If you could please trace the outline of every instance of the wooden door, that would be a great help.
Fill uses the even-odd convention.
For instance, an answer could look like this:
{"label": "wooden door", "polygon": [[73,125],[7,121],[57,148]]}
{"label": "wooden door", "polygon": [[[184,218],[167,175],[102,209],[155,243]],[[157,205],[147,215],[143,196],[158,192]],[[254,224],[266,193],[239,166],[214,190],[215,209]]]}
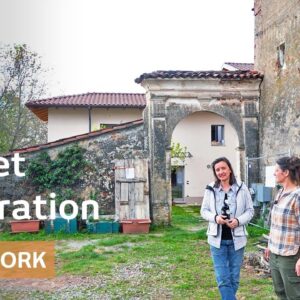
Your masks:
{"label": "wooden door", "polygon": [[117,160],[115,163],[115,203],[116,215],[120,220],[131,219],[150,219],[149,206],[149,191],[148,168],[148,161],[145,159],[128,159],[126,160]]}

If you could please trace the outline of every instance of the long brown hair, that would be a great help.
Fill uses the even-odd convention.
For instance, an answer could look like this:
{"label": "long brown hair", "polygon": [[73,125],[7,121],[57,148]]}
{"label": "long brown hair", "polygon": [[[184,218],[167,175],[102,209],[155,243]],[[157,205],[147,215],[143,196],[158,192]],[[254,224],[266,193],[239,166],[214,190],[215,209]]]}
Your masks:
{"label": "long brown hair", "polygon": [[220,185],[220,181],[217,176],[216,173],[215,169],[215,165],[219,163],[220,162],[225,162],[228,166],[231,172],[229,180],[229,184],[232,185],[235,183],[236,183],[236,178],[235,178],[233,169],[231,164],[229,160],[225,157],[221,157],[214,160],[211,165],[213,170],[214,175],[216,182],[215,180],[215,185],[219,186]]}

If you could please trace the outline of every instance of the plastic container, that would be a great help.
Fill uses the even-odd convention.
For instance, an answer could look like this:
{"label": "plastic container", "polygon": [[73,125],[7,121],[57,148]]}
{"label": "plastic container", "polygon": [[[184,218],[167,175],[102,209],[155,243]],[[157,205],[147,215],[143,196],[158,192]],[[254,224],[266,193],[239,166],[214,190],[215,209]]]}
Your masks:
{"label": "plastic container", "polygon": [[119,233],[120,231],[120,229],[121,227],[119,222],[112,222],[112,233]]}
{"label": "plastic container", "polygon": [[77,219],[75,218],[68,221],[68,233],[76,233],[78,232],[77,223]]}
{"label": "plastic container", "polygon": [[59,217],[53,220],[53,227],[54,229],[53,228],[54,233],[61,232],[68,232],[68,221],[65,219],[61,217]]}
{"label": "plastic container", "polygon": [[110,221],[101,221],[96,223],[95,224],[95,232],[98,233],[112,233],[112,222]]}
{"label": "plastic container", "polygon": [[10,222],[11,227],[11,231],[12,233],[29,232],[38,232],[39,230],[40,221],[38,220],[15,220]]}
{"label": "plastic container", "polygon": [[95,224],[93,223],[87,223],[87,231],[90,233],[95,233]]}
{"label": "plastic container", "polygon": [[68,220],[65,219],[58,215],[57,215],[55,219],[53,220],[46,220],[45,223],[45,231],[47,234],[54,233],[62,232],[67,233],[77,233],[78,229],[77,228],[77,222],[76,218]]}
{"label": "plastic container", "polygon": [[131,234],[131,233],[135,234],[144,233],[149,233],[150,223],[151,225],[151,220],[149,219],[129,219],[127,220],[123,220],[121,221],[122,227],[122,232],[126,234]]}

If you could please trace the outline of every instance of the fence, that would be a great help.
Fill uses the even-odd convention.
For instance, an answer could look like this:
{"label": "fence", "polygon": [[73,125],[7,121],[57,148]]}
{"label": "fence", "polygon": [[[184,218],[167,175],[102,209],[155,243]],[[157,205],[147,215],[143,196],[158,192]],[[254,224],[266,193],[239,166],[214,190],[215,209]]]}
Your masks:
{"label": "fence", "polygon": [[277,191],[276,186],[274,174],[274,170],[275,164],[277,159],[284,156],[291,156],[291,151],[289,148],[288,152],[279,153],[272,155],[256,157],[246,157],[245,162],[245,183],[249,188],[254,202],[255,212],[256,212],[253,223],[259,225],[263,227],[268,227],[269,219],[270,205]]}

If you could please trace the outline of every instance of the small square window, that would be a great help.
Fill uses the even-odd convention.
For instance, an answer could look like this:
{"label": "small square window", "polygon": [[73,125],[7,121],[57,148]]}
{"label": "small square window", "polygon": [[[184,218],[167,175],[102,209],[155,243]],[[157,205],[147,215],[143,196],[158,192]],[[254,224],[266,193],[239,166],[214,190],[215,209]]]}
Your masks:
{"label": "small square window", "polygon": [[213,146],[217,146],[224,145],[224,125],[211,125],[211,145]]}
{"label": "small square window", "polygon": [[284,68],[285,66],[285,43],[283,43],[278,47],[277,48],[277,63],[279,68]]}
{"label": "small square window", "polygon": [[105,129],[112,128],[117,125],[119,124],[104,123],[100,123],[99,128],[101,129]]}

